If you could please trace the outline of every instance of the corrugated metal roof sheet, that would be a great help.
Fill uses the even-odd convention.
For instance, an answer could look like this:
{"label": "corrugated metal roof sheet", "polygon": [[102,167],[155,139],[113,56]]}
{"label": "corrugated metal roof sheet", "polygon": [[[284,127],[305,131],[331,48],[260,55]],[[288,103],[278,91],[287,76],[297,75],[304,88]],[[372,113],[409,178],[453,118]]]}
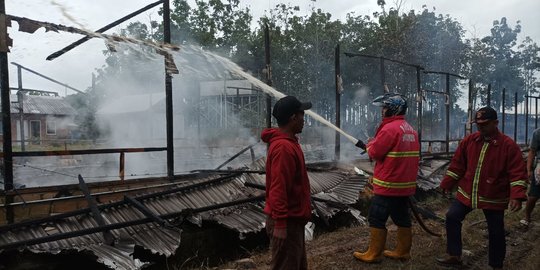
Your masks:
{"label": "corrugated metal roof sheet", "polygon": [[[72,115],[76,114],[76,110],[63,98],[60,97],[44,96],[24,95],[23,108],[25,114],[32,114],[55,115]],[[19,103],[11,103],[11,113],[19,114]]]}
{"label": "corrugated metal roof sheet", "polygon": [[[155,223],[139,225],[113,230],[111,232],[119,242],[118,246],[106,246],[102,232],[34,245],[26,248],[33,252],[45,252],[54,253],[63,250],[90,250],[98,257],[100,262],[115,269],[133,269],[138,268],[142,265],[128,254],[133,251],[133,245],[139,245],[152,252],[169,256],[173,254],[180,244],[180,238],[181,234],[179,230],[164,228]],[[258,174],[244,174],[232,179],[182,192],[175,193],[141,201],[144,205],[154,213],[158,215],[170,214],[189,208],[194,209],[261,195],[264,191],[244,186],[246,182],[264,185],[265,176]],[[266,217],[263,211],[263,204],[255,202],[204,212],[198,215],[201,219],[214,221],[230,229],[238,231],[241,235],[254,232],[258,232],[263,229]],[[87,214],[39,225],[21,228],[0,234],[0,245],[65,232],[69,232],[98,226],[91,215]],[[355,177],[351,178],[344,172],[320,172],[308,172],[312,194],[328,191],[336,195],[336,201],[345,198],[344,204],[356,202],[354,195],[361,186]],[[130,204],[101,211],[107,224],[111,224],[144,218],[145,216]],[[323,203],[317,202],[318,212],[330,217],[340,211],[340,209],[327,206]],[[191,179],[192,183],[201,183],[218,177],[210,176],[197,179]],[[255,166],[265,163],[259,161]],[[353,187],[356,183],[358,187]]]}

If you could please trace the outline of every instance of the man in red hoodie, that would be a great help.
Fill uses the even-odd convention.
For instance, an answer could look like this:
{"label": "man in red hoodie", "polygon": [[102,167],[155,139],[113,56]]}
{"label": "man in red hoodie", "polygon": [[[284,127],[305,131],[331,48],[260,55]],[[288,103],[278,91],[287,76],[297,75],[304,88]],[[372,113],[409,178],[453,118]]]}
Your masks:
{"label": "man in red hoodie", "polygon": [[[410,258],[410,251],[412,242],[411,221],[408,205],[409,196],[414,195],[416,188],[416,180],[419,167],[419,155],[420,147],[417,133],[412,126],[407,123],[404,118],[407,108],[406,100],[402,95],[395,93],[389,93],[375,99],[372,104],[382,107],[382,114],[383,118],[374,138],[367,144],[367,155],[376,162],[373,177],[373,197],[370,205],[368,217],[370,229],[370,242],[367,251],[363,252],[358,251],[353,254],[356,259],[368,263],[379,262],[383,255],[393,259],[405,260]],[[395,250],[384,250],[387,234],[386,223],[389,216],[398,227],[397,236],[397,244]]]}
{"label": "man in red hoodie", "polygon": [[437,259],[438,265],[451,266],[461,265],[462,243],[461,232],[462,222],[468,213],[475,209],[482,209],[487,222],[489,239],[488,256],[489,265],[494,269],[502,269],[506,251],[504,220],[504,211],[509,206],[511,211],[516,211],[522,208],[522,201],[526,200],[527,178],[527,172],[523,156],[519,147],[512,139],[500,132],[497,127],[498,123],[496,111],[488,106],[478,110],[475,117],[475,122],[479,131],[464,138],[459,145],[440,185],[443,192],[449,192],[457,187],[456,199],[451,205],[446,215],[447,255]]}
{"label": "man in red hoodie", "polygon": [[304,226],[311,219],[310,187],[303,153],[295,134],[301,133],[304,125],[304,111],[312,107],[311,102],[303,103],[293,96],[286,96],[276,102],[272,114],[278,122],[278,128],[269,128],[264,130],[261,135],[262,140],[269,144],[266,165],[266,203],[264,211],[268,216],[266,224],[267,232],[271,240],[270,244],[272,254],[271,269],[288,270],[307,269],[307,261],[304,237]]}

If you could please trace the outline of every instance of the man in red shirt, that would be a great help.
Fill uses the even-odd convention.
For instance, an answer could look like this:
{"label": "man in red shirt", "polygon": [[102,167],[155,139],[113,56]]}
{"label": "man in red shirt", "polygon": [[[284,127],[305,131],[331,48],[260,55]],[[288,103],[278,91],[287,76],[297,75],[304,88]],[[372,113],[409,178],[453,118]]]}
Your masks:
{"label": "man in red shirt", "polygon": [[271,269],[288,270],[307,270],[307,261],[305,248],[304,227],[311,217],[310,188],[303,152],[298,142],[297,134],[301,133],[304,125],[304,111],[311,108],[311,102],[303,103],[293,96],[286,96],[276,102],[272,114],[278,122],[278,128],[265,129],[261,135],[262,140],[269,144],[266,163],[266,203],[264,211],[268,216],[266,224],[267,232],[271,240],[270,244],[272,254]]}
{"label": "man in red shirt", "polygon": [[[411,125],[405,121],[405,115],[407,108],[407,102],[402,95],[395,93],[389,93],[374,99],[373,104],[382,107],[382,114],[383,118],[374,138],[367,145],[367,153],[372,160],[376,161],[373,178],[373,190],[374,196],[370,205],[368,218],[370,229],[370,242],[367,252],[354,252],[354,257],[361,261],[371,263],[380,261],[383,255],[390,258],[404,260],[409,259],[412,241],[411,220],[408,205],[409,196],[414,195],[416,188],[416,182],[419,166],[419,156],[420,146],[417,133]],[[385,226],[389,216],[398,227],[397,236],[397,244],[395,250],[387,250],[383,252],[385,246],[387,231]]]}
{"label": "man in red shirt", "polygon": [[526,200],[527,172],[524,160],[519,146],[509,137],[499,132],[497,114],[493,108],[485,107],[478,110],[475,117],[475,122],[479,131],[466,137],[460,142],[449,167],[440,185],[443,192],[449,192],[457,186],[456,200],[454,200],[446,214],[447,256],[437,259],[438,263],[445,266],[461,265],[462,243],[461,232],[462,222],[468,213],[475,209],[482,209],[488,225],[489,247],[488,255],[489,265],[494,269],[502,269],[506,251],[504,220],[504,211],[509,205],[512,212],[521,209],[522,201]]}

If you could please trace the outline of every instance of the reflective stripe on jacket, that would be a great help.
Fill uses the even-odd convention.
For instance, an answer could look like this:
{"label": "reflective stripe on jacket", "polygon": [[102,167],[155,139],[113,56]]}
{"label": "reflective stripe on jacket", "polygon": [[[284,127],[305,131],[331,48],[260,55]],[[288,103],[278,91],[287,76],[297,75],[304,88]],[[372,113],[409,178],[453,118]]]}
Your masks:
{"label": "reflective stripe on jacket", "polygon": [[456,198],[463,203],[471,208],[501,210],[506,209],[510,199],[526,200],[527,178],[526,165],[519,146],[509,137],[497,131],[497,135],[490,141],[483,140],[479,132],[474,133],[468,136],[461,141],[456,151],[449,167],[441,183],[441,188],[449,190],[458,185]]}
{"label": "reflective stripe on jacket", "polygon": [[416,189],[416,182],[419,164],[419,152],[420,148],[416,131],[404,120],[404,116],[396,116],[384,118],[373,140],[368,143],[367,148],[367,152],[370,158],[376,161],[374,172],[373,181],[374,193],[378,195],[389,196],[409,196],[414,194]]}

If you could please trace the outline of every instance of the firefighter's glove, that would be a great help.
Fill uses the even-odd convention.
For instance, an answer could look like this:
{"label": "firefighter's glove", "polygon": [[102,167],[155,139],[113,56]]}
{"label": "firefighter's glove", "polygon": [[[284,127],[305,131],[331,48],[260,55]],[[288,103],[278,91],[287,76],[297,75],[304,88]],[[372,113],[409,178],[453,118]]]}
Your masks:
{"label": "firefighter's glove", "polygon": [[365,144],[362,140],[358,140],[358,141],[355,145],[355,146],[364,150],[366,150],[366,146]]}

